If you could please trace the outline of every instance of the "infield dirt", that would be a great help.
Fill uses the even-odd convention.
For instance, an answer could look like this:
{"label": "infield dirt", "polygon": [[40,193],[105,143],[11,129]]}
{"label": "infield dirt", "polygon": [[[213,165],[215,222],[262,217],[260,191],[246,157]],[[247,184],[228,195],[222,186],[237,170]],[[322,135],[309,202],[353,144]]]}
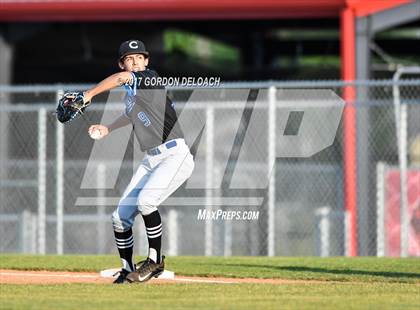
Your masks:
{"label": "infield dirt", "polygon": [[[64,272],[42,271],[25,271],[0,269],[0,284],[54,284],[77,283],[112,283],[112,278],[103,278],[98,273],[86,272]],[[227,284],[250,283],[273,284],[289,284],[322,283],[326,283],[326,281],[278,279],[237,278],[207,277],[195,277],[175,276],[174,280],[162,279],[151,279],[148,283],[158,284],[185,283],[212,283]]]}

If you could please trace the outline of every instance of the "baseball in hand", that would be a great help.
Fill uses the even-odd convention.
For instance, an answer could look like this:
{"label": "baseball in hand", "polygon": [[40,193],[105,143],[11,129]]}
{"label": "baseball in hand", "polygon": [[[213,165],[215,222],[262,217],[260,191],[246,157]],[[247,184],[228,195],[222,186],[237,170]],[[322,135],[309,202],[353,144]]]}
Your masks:
{"label": "baseball in hand", "polygon": [[98,129],[93,129],[89,134],[91,138],[96,140],[102,138],[102,135],[100,130]]}

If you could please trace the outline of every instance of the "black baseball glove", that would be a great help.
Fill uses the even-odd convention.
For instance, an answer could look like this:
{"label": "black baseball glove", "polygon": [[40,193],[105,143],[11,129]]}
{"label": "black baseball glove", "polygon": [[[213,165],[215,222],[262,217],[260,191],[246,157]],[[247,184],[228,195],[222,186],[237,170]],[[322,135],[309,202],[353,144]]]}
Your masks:
{"label": "black baseball glove", "polygon": [[56,111],[57,118],[61,123],[65,123],[70,121],[74,119],[78,114],[83,114],[84,110],[91,102],[84,102],[84,96],[83,92],[66,92],[59,101]]}

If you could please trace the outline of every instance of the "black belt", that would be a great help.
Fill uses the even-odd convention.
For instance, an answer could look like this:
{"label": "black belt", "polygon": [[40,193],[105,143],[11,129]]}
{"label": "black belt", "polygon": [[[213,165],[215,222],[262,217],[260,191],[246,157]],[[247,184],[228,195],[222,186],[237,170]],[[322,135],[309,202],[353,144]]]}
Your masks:
{"label": "black belt", "polygon": [[146,151],[147,154],[153,156],[161,154],[161,152],[160,148],[164,147],[167,149],[173,148],[173,147],[177,146],[177,143],[174,139],[156,147],[150,149]]}

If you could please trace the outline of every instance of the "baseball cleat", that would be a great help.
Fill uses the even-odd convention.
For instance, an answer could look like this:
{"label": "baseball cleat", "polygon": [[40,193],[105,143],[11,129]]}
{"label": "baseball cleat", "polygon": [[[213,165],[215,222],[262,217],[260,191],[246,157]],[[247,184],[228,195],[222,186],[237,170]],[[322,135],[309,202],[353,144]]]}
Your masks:
{"label": "baseball cleat", "polygon": [[145,282],[149,280],[153,277],[157,278],[157,277],[163,273],[164,269],[164,262],[165,256],[162,256],[162,259],[160,264],[156,263],[152,260],[148,258],[145,260],[138,263],[137,266],[136,271],[130,273],[126,276],[126,280],[129,282]]}
{"label": "baseball cleat", "polygon": [[131,282],[126,280],[127,276],[130,272],[124,269],[120,270],[122,271],[116,272],[118,273],[118,277],[112,282],[115,284],[119,284],[127,283]]}

